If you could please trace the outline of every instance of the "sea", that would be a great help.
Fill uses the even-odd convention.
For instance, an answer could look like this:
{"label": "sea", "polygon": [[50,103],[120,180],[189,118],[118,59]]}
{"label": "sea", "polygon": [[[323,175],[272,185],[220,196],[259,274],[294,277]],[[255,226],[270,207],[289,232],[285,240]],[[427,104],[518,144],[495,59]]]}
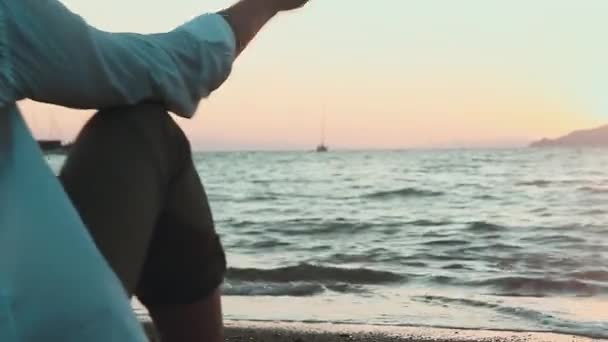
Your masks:
{"label": "sea", "polygon": [[[207,152],[194,154],[195,165],[205,185],[216,223],[228,256],[229,269],[223,289],[225,318],[231,320],[412,326],[529,331],[548,331],[608,339],[608,149],[545,149],[479,150],[442,150],[301,152]],[[57,172],[64,157],[48,156],[49,165]],[[147,314],[140,304],[133,305],[141,317]]]}

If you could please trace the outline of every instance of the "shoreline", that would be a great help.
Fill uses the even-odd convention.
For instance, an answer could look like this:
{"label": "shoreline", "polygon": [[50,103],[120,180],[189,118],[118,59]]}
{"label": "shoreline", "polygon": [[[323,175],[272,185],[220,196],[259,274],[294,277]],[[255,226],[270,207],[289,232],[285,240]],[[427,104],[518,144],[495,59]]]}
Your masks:
{"label": "shoreline", "polygon": [[[528,341],[535,342],[599,342],[608,340],[555,333],[476,330],[417,327],[358,325],[348,325],[325,323],[294,323],[272,322],[233,321],[227,320],[225,324],[225,341],[230,342],[246,341],[251,342],[387,342],[405,341],[414,342],[520,342]],[[151,323],[143,323],[150,337],[153,329]],[[152,338],[151,342],[159,342],[160,340]]]}

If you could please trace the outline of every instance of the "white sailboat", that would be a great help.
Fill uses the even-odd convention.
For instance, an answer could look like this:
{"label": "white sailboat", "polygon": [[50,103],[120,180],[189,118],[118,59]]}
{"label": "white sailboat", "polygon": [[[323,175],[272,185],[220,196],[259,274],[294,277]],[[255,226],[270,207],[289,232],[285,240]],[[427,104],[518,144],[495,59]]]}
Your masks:
{"label": "white sailboat", "polygon": [[321,153],[327,152],[330,150],[329,149],[325,142],[326,128],[326,111],[324,111],[322,120],[321,135],[321,143],[317,146],[316,151],[316,152]]}

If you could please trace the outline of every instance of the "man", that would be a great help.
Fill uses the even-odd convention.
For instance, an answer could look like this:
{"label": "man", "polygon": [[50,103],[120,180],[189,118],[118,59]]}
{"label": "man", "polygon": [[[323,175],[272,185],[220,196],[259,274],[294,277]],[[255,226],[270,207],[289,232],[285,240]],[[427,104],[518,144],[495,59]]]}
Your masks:
{"label": "man", "polygon": [[[129,294],[136,294],[145,302],[164,341],[219,341],[223,339],[219,287],[226,267],[223,250],[215,233],[205,194],[193,167],[188,144],[183,134],[166,113],[167,109],[188,117],[194,113],[199,99],[207,96],[227,78],[232,63],[265,24],[279,12],[295,9],[305,4],[308,0],[243,0],[218,14],[200,17],[170,33],[150,36],[106,33],[92,29],[54,0],[0,0],[0,168],[0,332],[0,341],[60,340],[65,341],[128,341],[142,338],[126,314],[128,305],[114,302],[120,295],[82,231],[82,227],[42,161],[13,101],[26,97],[41,101],[79,108],[114,108],[98,113],[83,130],[61,174],[62,181],[81,217],[103,254]],[[143,103],[133,108],[115,108]]]}

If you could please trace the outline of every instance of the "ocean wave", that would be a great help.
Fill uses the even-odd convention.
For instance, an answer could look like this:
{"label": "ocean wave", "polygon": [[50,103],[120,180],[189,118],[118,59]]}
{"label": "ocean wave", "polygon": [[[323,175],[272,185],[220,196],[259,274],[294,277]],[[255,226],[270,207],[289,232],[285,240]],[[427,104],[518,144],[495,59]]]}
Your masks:
{"label": "ocean wave", "polygon": [[407,256],[406,258],[410,260],[414,260],[437,261],[478,261],[478,257],[457,254],[457,251],[451,251],[447,254],[442,252],[422,252]]}
{"label": "ocean wave", "polygon": [[485,308],[494,310],[504,314],[537,321],[546,321],[556,318],[553,316],[539,311],[518,307],[505,306],[495,303],[471,299],[459,298],[453,298],[441,296],[432,296],[422,296],[414,297],[415,300],[430,304],[434,303],[443,304],[451,304],[479,308]]}
{"label": "ocean wave", "polygon": [[269,195],[255,195],[253,196],[244,197],[236,199],[239,202],[256,202],[271,201],[275,201],[279,199],[281,199],[277,196]]}
{"label": "ocean wave", "polygon": [[[349,221],[341,219],[332,220],[316,219],[293,219],[295,220],[279,221],[265,224],[266,228],[264,229],[268,232],[287,234],[291,236],[298,235],[314,236],[347,233],[355,233],[367,230],[374,226],[375,223],[359,221]],[[385,224],[382,224],[383,227],[389,225]]]}
{"label": "ocean wave", "polygon": [[280,200],[282,196],[275,194],[267,193],[269,194],[263,194],[241,195],[215,195],[209,199],[213,201],[230,202],[240,203],[257,202],[271,202]]}
{"label": "ocean wave", "polygon": [[368,249],[355,252],[355,251],[348,253],[343,252],[341,253],[336,253],[320,258],[311,259],[309,262],[319,262],[322,264],[328,263],[334,265],[354,263],[399,263],[400,261],[407,260],[407,258],[399,253],[385,248],[378,248],[374,249]]}
{"label": "ocean wave", "polygon": [[568,243],[575,244],[583,244],[587,242],[587,240],[583,238],[564,235],[550,235],[546,236],[535,236],[525,237],[521,239],[521,241],[528,242],[538,243],[551,244],[564,244]]}
{"label": "ocean wave", "polygon": [[279,296],[302,297],[307,297],[317,295],[325,292],[325,288],[321,284],[301,283],[267,284],[247,283],[237,284],[225,283],[222,289],[223,295],[228,296]]}
{"label": "ocean wave", "polygon": [[364,268],[352,268],[354,269],[321,266],[304,263],[296,266],[268,269],[246,268],[230,268],[226,277],[230,280],[257,282],[279,283],[298,282],[311,282],[323,284],[334,283],[339,282],[353,284],[382,284],[402,282],[406,281],[406,277],[398,274],[386,271],[375,270]]}
{"label": "ocean wave", "polygon": [[221,221],[217,223],[220,224],[225,224],[229,226],[231,226],[235,228],[244,228],[254,226],[258,224],[258,222],[251,221],[247,220],[240,221],[232,220],[229,220],[225,221]]}
{"label": "ocean wave", "polygon": [[435,191],[425,190],[413,188],[408,187],[400,189],[384,191],[373,192],[363,196],[363,197],[373,199],[380,199],[401,198],[424,197],[436,197],[444,195],[444,193]]}
{"label": "ocean wave", "polygon": [[607,194],[608,192],[608,188],[601,188],[586,186],[587,187],[583,187],[579,188],[579,191],[595,194]]}
{"label": "ocean wave", "polygon": [[535,180],[533,181],[525,181],[519,182],[514,185],[519,186],[528,186],[545,187],[549,186],[553,183],[551,181],[545,180]]}
{"label": "ocean wave", "polygon": [[429,239],[432,238],[438,239],[445,238],[452,236],[452,234],[450,233],[434,231],[428,231],[424,233],[420,236],[423,238]]}
{"label": "ocean wave", "polygon": [[429,266],[427,263],[419,261],[406,261],[399,263],[403,266],[405,266],[415,268],[428,268]]}
{"label": "ocean wave", "polygon": [[283,247],[290,246],[291,244],[287,242],[271,239],[273,240],[263,240],[255,242],[249,245],[248,247],[256,249],[269,249],[279,247]]}
{"label": "ocean wave", "polygon": [[275,179],[253,179],[249,181],[254,184],[270,184],[275,183],[278,181]]}
{"label": "ocean wave", "polygon": [[364,294],[370,292],[362,286],[344,283],[322,284],[307,282],[273,283],[243,282],[235,282],[229,281],[222,285],[222,294],[226,296],[262,296],[285,297],[310,297],[325,293],[329,291],[344,294]]}
{"label": "ocean wave", "polygon": [[[437,227],[450,225],[454,223],[450,221],[414,220],[415,221],[389,222],[358,221],[340,218],[329,220],[321,218],[312,218],[310,219],[298,219],[270,222],[243,220],[244,221],[231,220],[217,222],[219,224],[241,229],[259,227],[255,232],[266,233],[266,232],[279,233],[285,233],[291,235],[325,235],[347,233],[354,233],[363,232],[372,229],[376,229],[388,235],[393,235],[398,233],[407,226],[426,227]],[[250,234],[248,231],[239,230],[239,233],[243,233]],[[438,237],[444,236],[440,234]]]}
{"label": "ocean wave", "polygon": [[479,238],[482,239],[490,240],[494,240],[502,238],[503,237],[499,234],[493,233],[488,233],[490,234],[479,235]]}
{"label": "ocean wave", "polygon": [[[308,227],[304,230],[299,232],[308,235],[321,235],[325,234],[346,233],[354,233],[367,230],[374,225],[366,222],[357,222],[335,221],[330,221],[328,222],[318,222],[316,223],[310,222]],[[290,235],[293,231],[289,231]]]}
{"label": "ocean wave", "polygon": [[567,275],[569,276],[569,277],[580,280],[585,280],[603,282],[608,282],[608,271],[606,270],[591,270],[587,271],[583,271],[573,272]]}
{"label": "ocean wave", "polygon": [[468,225],[467,230],[471,232],[494,232],[503,231],[507,229],[506,227],[499,225],[490,223],[483,221],[477,221],[473,222],[470,222]]}
{"label": "ocean wave", "polygon": [[422,276],[418,277],[420,278],[426,283],[434,285],[449,285],[453,284],[457,282],[457,278],[444,275],[431,275],[429,276]]}
{"label": "ocean wave", "polygon": [[490,244],[474,246],[460,248],[452,252],[459,254],[476,253],[484,253],[511,252],[523,249],[521,248],[523,247],[501,243],[493,243],[495,244]]}
{"label": "ocean wave", "polygon": [[356,285],[341,283],[337,283],[335,284],[329,284],[325,285],[325,288],[331,291],[341,293],[352,293],[359,294],[368,293],[369,291],[360,285]]}
{"label": "ocean wave", "polygon": [[291,193],[269,192],[261,194],[239,195],[213,194],[208,195],[210,201],[217,202],[233,202],[237,203],[260,202],[269,202],[278,201],[286,199],[302,198],[303,199],[318,199],[320,198],[334,200],[347,200],[357,197],[339,196],[320,196],[317,194]]}
{"label": "ocean wave", "polygon": [[442,269],[449,270],[472,270],[474,269],[466,265],[457,263],[453,263],[455,264],[450,264],[442,267]]}
{"label": "ocean wave", "polygon": [[499,197],[492,195],[486,194],[482,194],[484,195],[479,195],[473,196],[473,199],[489,201],[496,200],[500,199],[499,198]]}
{"label": "ocean wave", "polygon": [[328,257],[324,260],[330,263],[338,264],[353,263],[359,263],[378,262],[388,257],[382,254],[378,253],[368,253],[367,252],[363,253],[356,254],[350,253],[337,253],[332,255]]}
{"label": "ocean wave", "polygon": [[417,226],[424,227],[436,227],[450,225],[454,223],[450,221],[436,221],[421,219],[422,220],[418,220],[406,222],[407,225]]}
{"label": "ocean wave", "polygon": [[456,246],[467,245],[471,243],[471,242],[466,240],[450,239],[440,239],[438,240],[433,240],[421,243],[422,245],[431,246]]}
{"label": "ocean wave", "polygon": [[452,222],[442,221],[431,221],[423,220],[398,222],[400,221],[384,222],[382,220],[372,221],[364,221],[339,218],[329,220],[321,218],[313,218],[309,219],[298,219],[261,223],[246,222],[242,224],[231,224],[235,227],[239,227],[250,225],[264,226],[266,232],[294,235],[305,235],[309,236],[339,234],[350,234],[369,231],[381,232],[387,235],[393,235],[398,233],[408,226],[414,226],[427,227],[448,225]]}
{"label": "ocean wave", "polygon": [[593,296],[608,293],[608,286],[604,286],[577,279],[563,279],[541,278],[535,278],[519,276],[514,276],[510,277],[501,277],[465,283],[468,285],[476,287],[491,287],[498,291],[495,295],[510,296],[545,297],[550,295],[561,294],[581,296]]}
{"label": "ocean wave", "polygon": [[534,321],[545,327],[546,330],[540,330],[561,334],[569,334],[584,337],[603,339],[607,338],[606,329],[607,325],[602,322],[579,322],[557,317],[551,314],[529,308],[505,305],[501,303],[471,299],[459,298],[453,298],[442,296],[434,296],[430,295],[413,297],[413,300],[429,304],[450,305],[486,309],[506,315],[530,321]]}
{"label": "ocean wave", "polygon": [[583,215],[606,215],[608,212],[607,210],[601,209],[591,209],[584,211],[580,214]]}

